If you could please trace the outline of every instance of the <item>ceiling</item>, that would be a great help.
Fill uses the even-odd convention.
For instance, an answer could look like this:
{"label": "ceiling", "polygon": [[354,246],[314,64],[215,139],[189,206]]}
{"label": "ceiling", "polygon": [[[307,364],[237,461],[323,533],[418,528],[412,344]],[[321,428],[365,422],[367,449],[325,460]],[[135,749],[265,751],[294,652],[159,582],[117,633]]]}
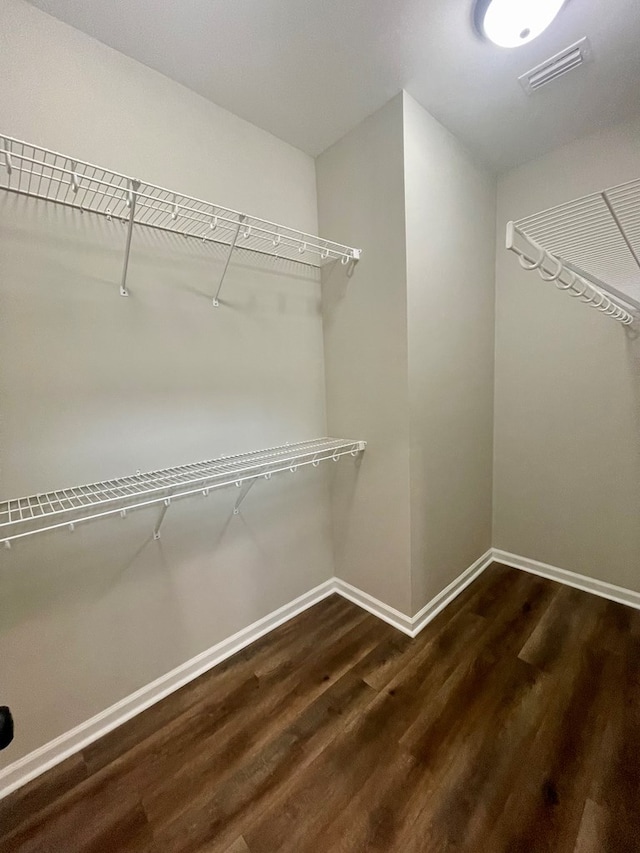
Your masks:
{"label": "ceiling", "polygon": [[[317,155],[404,88],[494,170],[501,171],[531,159],[587,133],[640,114],[640,1],[628,0],[569,0],[551,28],[535,41],[514,50],[500,49],[482,41],[471,29],[472,0],[30,0],[36,6],[182,84],[310,154]],[[591,40],[595,61],[528,97],[519,86],[517,76],[585,35]]]}

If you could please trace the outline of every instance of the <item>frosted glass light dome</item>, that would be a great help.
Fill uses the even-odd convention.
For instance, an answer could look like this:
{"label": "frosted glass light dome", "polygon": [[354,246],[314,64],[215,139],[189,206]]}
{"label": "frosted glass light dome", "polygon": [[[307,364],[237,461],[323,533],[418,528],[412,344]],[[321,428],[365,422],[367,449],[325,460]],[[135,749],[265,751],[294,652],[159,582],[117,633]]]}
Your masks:
{"label": "frosted glass light dome", "polygon": [[565,0],[488,0],[479,0],[477,23],[482,33],[498,46],[512,48],[528,43],[537,37],[551,24],[564,4]]}

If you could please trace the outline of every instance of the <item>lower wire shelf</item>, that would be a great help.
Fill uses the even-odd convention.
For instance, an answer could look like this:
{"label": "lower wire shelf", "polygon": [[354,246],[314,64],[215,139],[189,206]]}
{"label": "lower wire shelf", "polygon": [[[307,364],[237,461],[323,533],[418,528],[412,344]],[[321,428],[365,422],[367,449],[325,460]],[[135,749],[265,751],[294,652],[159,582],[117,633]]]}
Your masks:
{"label": "lower wire shelf", "polygon": [[13,541],[54,529],[66,527],[72,530],[76,524],[117,514],[125,516],[128,511],[152,505],[163,505],[163,512],[154,532],[154,538],[160,538],[159,527],[172,500],[200,493],[206,496],[213,489],[234,485],[243,489],[233,509],[235,513],[251,485],[259,478],[269,479],[273,474],[286,471],[295,472],[298,468],[309,465],[316,467],[323,461],[334,460],[346,455],[356,456],[366,449],[366,442],[359,440],[322,438],[145,473],[138,473],[132,476],[0,502],[0,543],[9,549]]}

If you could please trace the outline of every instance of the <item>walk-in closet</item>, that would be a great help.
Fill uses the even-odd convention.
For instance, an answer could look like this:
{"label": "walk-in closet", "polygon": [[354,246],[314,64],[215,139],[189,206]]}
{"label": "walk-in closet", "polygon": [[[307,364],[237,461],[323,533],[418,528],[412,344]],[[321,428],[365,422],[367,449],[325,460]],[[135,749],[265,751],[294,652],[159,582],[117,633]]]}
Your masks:
{"label": "walk-in closet", "polygon": [[635,0],[491,0],[260,0],[0,0],[0,853],[636,853],[640,848],[640,9]]}

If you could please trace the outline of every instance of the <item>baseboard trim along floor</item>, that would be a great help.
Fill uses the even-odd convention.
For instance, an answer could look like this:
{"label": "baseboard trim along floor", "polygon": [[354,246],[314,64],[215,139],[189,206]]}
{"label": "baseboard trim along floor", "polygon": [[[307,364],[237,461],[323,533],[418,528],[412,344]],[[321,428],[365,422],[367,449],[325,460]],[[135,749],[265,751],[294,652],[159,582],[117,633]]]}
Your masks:
{"label": "baseboard trim along floor", "polygon": [[494,561],[568,585],[640,610],[639,593],[497,549],[490,549],[429,602],[412,618],[344,581],[332,578],[200,654],[81,724],[0,770],[0,800],[4,797],[153,705],[285,622],[332,594],[337,593],[413,638]]}
{"label": "baseboard trim along floor", "polygon": [[0,799],[48,770],[201,675],[258,639],[335,592],[334,578],[325,582],[217,644],[121,700],[100,713],[33,751],[0,771]]}
{"label": "baseboard trim along floor", "polygon": [[514,568],[522,570],[578,589],[640,610],[640,593],[583,575],[498,549],[492,549],[492,560]]}
{"label": "baseboard trim along floor", "polygon": [[339,594],[413,638],[475,579],[493,560],[492,551],[489,550],[432,599],[414,616],[410,617],[346,582],[335,578],[335,591]]}

